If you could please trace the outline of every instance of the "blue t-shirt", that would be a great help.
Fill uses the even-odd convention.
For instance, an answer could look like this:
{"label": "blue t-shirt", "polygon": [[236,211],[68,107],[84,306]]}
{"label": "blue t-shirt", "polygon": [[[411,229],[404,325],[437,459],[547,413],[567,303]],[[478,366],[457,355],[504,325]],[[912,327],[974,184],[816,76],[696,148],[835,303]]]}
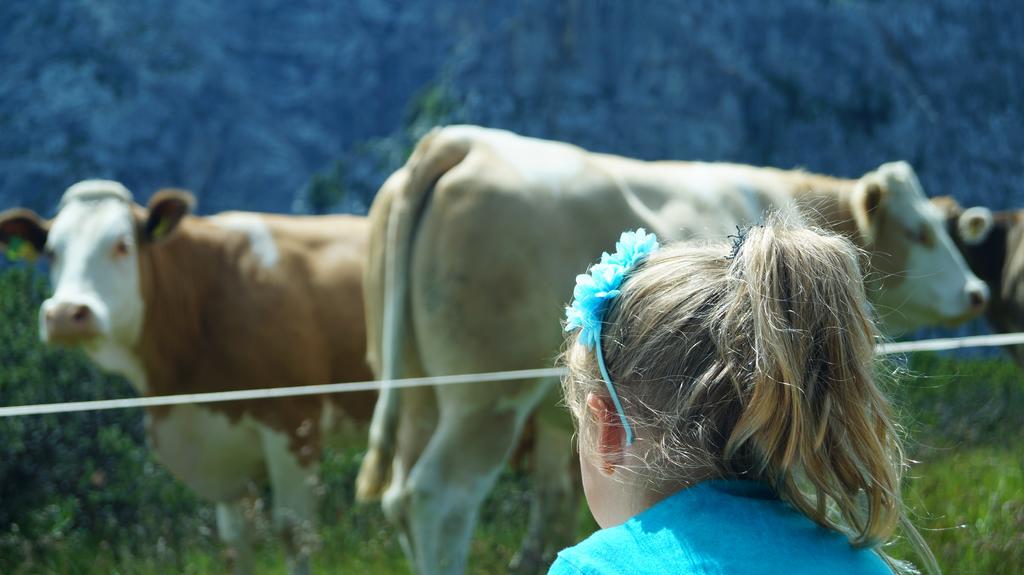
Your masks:
{"label": "blue t-shirt", "polygon": [[548,573],[552,575],[654,574],[661,575],[817,574],[836,575],[892,575],[892,571],[874,550],[852,548],[846,536],[818,525],[775,496],[766,485],[749,481],[714,480],[703,482],[677,492],[621,525],[599,531],[577,545],[562,551]]}

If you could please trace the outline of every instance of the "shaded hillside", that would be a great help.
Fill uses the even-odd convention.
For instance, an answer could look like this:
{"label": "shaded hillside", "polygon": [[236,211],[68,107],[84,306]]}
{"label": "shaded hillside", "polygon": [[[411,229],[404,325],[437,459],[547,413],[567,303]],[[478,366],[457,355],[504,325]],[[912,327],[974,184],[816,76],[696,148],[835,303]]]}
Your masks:
{"label": "shaded hillside", "polygon": [[440,86],[452,107],[428,118],[481,123],[574,142],[596,149],[648,158],[694,158],[792,166],[851,176],[894,158],[913,161],[930,193],[954,193],[967,202],[1001,207],[1024,204],[1020,185],[1024,123],[1019,106],[1024,88],[1024,4],[955,0],[892,2],[785,0],[769,3],[558,1],[363,0],[340,3],[268,0],[214,6],[192,0],[126,6],[119,2],[41,2],[0,4],[0,65],[0,205],[24,203],[47,212],[66,184],[90,175],[120,178],[144,198],[158,185],[177,185],[197,190],[204,212],[233,207],[285,211],[300,209],[310,175],[343,158],[356,197],[337,209],[361,210],[382,179],[400,160],[407,141],[377,139],[400,130],[412,98],[428,86]]}

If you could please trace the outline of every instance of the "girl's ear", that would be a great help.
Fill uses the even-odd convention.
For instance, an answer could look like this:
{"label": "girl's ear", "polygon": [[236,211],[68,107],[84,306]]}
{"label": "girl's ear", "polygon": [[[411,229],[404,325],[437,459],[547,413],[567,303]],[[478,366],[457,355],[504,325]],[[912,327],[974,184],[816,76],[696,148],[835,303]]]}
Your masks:
{"label": "girl's ear", "polygon": [[591,393],[587,395],[586,404],[595,428],[596,446],[597,455],[600,459],[600,469],[607,475],[611,476],[622,462],[622,452],[625,446],[625,433],[614,405],[610,397]]}

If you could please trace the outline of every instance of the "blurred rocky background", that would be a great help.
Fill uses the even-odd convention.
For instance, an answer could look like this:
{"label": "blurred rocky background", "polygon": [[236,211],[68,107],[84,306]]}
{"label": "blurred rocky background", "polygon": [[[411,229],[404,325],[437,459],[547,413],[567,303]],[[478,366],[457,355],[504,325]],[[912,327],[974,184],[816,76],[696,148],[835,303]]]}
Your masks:
{"label": "blurred rocky background", "polygon": [[779,0],[772,2],[565,0],[349,0],[255,0],[244,3],[211,3],[192,0],[145,2],[39,0],[0,3],[0,206],[26,205],[50,216],[64,187],[83,177],[109,177],[124,181],[142,201],[161,185],[195,190],[204,213],[233,208],[289,212],[364,211],[378,185],[403,159],[413,138],[436,122],[471,122],[577,143],[588,148],[644,158],[727,160],[856,176],[887,160],[906,159],[916,167],[927,191],[1000,208],[1024,205],[1019,179],[1024,169],[1024,118],[1019,106],[1024,90],[1024,6],[1016,2]]}

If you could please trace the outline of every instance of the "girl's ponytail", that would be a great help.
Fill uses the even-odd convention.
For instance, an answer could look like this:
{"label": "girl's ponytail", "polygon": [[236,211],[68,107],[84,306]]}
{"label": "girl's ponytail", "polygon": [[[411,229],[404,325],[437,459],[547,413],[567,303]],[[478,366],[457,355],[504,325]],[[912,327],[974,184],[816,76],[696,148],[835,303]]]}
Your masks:
{"label": "girl's ponytail", "polygon": [[[718,341],[736,367],[742,408],[724,448],[725,461],[737,463],[736,473],[757,475],[769,482],[798,509],[822,525],[850,532],[852,544],[865,547],[889,540],[897,525],[902,508],[899,493],[902,455],[887,398],[876,385],[873,370],[875,331],[865,297],[855,246],[840,237],[803,228],[775,224],[751,229],[729,269],[736,284],[731,307],[720,325]],[[841,523],[830,517],[830,511],[839,512]]]}
{"label": "girl's ponytail", "polygon": [[[939,573],[933,556],[906,517],[899,490],[905,461],[890,403],[878,385],[879,371],[874,352],[877,335],[864,291],[857,248],[843,237],[775,219],[765,226],[752,228],[730,250],[726,245],[686,244],[664,247],[631,272],[605,314],[601,335],[604,362],[631,425],[640,439],[623,468],[636,474],[622,474],[668,489],[710,478],[750,479],[767,483],[783,498],[820,525],[846,533],[855,547],[877,546],[890,541],[899,525],[929,572]],[[565,401],[580,422],[589,416],[584,403],[588,393],[607,393],[593,353],[581,353],[571,340],[564,358],[570,373],[563,381]],[[580,426],[580,451],[590,450],[589,426]],[[888,559],[900,572],[908,569]]]}

